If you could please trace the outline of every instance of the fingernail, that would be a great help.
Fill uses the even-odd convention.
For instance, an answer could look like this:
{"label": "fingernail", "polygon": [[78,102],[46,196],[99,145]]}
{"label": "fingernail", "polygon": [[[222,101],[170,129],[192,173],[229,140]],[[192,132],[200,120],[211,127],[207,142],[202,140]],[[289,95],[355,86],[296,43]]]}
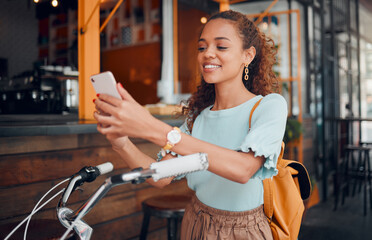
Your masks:
{"label": "fingernail", "polygon": [[101,94],[97,94],[97,97],[101,96],[99,95]]}
{"label": "fingernail", "polygon": [[96,100],[97,99],[93,99],[93,104]]}
{"label": "fingernail", "polygon": [[119,85],[122,89],[124,87],[122,85],[119,81]]}

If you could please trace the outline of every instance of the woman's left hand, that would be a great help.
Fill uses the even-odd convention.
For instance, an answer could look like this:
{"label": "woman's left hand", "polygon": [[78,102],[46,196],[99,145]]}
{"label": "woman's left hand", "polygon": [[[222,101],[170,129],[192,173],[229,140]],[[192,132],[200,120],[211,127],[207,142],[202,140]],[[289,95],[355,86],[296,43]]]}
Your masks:
{"label": "woman's left hand", "polygon": [[127,91],[119,84],[117,84],[118,91],[122,98],[120,99],[104,94],[99,95],[95,102],[97,109],[101,110],[104,114],[94,113],[94,117],[98,122],[97,130],[104,135],[116,135],[127,136],[146,139],[153,128],[154,122],[156,120],[144,107],[137,103]]}

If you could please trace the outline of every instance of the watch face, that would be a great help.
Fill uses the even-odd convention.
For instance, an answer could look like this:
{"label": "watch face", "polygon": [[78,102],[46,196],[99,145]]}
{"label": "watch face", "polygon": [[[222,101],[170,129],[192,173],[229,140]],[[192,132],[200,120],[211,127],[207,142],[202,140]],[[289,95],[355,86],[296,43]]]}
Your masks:
{"label": "watch face", "polygon": [[178,143],[181,139],[181,135],[177,130],[173,130],[169,132],[168,135],[168,140],[171,144],[175,145],[174,144]]}

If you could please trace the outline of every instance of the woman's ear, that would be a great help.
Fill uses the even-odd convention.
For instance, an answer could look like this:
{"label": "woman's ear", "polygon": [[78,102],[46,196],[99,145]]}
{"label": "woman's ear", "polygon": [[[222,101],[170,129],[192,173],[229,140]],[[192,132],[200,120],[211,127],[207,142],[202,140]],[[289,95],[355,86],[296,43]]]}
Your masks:
{"label": "woman's ear", "polygon": [[250,64],[253,60],[256,54],[256,50],[254,46],[252,46],[249,48],[244,50],[244,62]]}

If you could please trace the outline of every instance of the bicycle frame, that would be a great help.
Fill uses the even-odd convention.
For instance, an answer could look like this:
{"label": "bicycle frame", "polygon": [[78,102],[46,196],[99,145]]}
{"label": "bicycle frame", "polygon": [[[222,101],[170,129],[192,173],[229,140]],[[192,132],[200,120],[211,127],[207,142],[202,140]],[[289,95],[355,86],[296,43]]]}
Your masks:
{"label": "bicycle frame", "polygon": [[90,198],[75,211],[72,210],[66,207],[67,201],[71,193],[75,188],[75,184],[78,180],[78,176],[72,179],[69,185],[60,200],[57,207],[57,215],[59,220],[67,229],[67,230],[60,240],[63,240],[71,230],[75,230],[81,240],[89,240],[92,234],[93,230],[89,225],[82,220],[82,219],[107,193],[112,187],[127,183],[139,184],[144,182],[148,178],[152,177],[156,181],[160,179],[208,169],[208,161],[206,153],[197,153],[189,155],[158,162],[152,163],[149,169],[144,170],[141,168],[134,169],[130,172],[113,176],[105,180],[105,181]]}
{"label": "bicycle frame", "polygon": [[[155,170],[151,169],[142,170],[142,168],[139,168],[127,173],[116,175],[106,179],[105,181],[87,201],[83,204],[75,211],[72,210],[64,206],[69,196],[70,192],[67,192],[68,196],[63,195],[57,207],[57,214],[58,218],[62,225],[68,229],[73,229],[81,240],[90,240],[93,230],[87,223],[81,220],[107,193],[112,188],[116,186],[128,183],[138,184],[144,182],[146,179],[151,177],[155,172]],[[69,231],[66,231],[65,235],[67,235]]]}

